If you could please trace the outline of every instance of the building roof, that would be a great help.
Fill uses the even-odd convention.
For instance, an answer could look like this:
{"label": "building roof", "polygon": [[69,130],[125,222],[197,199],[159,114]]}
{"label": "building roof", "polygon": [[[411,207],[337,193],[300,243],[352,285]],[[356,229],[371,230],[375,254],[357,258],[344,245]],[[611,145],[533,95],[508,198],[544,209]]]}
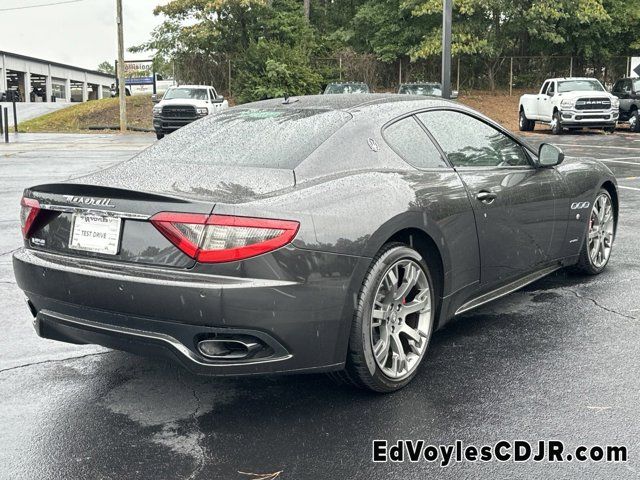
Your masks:
{"label": "building roof", "polygon": [[43,59],[15,53],[0,50],[0,55],[4,55],[15,58],[29,61],[38,62],[55,66],[68,69],[90,73],[107,77],[115,80],[115,75],[102,72],[95,70],[85,68],[71,65]]}

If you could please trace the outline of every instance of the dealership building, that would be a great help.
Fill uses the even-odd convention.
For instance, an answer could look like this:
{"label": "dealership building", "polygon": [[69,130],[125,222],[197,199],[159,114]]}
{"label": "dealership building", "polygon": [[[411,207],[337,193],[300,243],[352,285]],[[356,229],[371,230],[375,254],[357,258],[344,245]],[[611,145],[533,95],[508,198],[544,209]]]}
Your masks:
{"label": "dealership building", "polygon": [[102,98],[109,95],[110,86],[115,82],[115,76],[96,71],[8,52],[0,51],[0,92],[14,91],[18,93],[20,101],[31,102],[53,101],[72,102],[78,102]]}

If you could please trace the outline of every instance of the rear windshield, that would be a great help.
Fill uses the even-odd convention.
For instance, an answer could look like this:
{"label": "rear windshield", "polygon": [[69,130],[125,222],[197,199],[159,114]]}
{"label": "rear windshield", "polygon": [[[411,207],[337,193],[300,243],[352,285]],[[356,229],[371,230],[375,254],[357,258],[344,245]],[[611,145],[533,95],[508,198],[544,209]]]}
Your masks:
{"label": "rear windshield", "polygon": [[562,93],[574,91],[604,91],[603,87],[598,80],[581,79],[583,80],[578,80],[558,81],[558,92]]}
{"label": "rear windshield", "polygon": [[401,94],[422,95],[427,96],[442,96],[440,84],[415,84],[411,85],[402,85],[399,90],[400,95]]}
{"label": "rear windshield", "polygon": [[369,89],[368,85],[364,84],[329,84],[326,88],[324,94],[350,94],[365,93],[369,93]]}
{"label": "rear windshield", "polygon": [[155,162],[180,162],[216,165],[259,167],[293,169],[351,118],[350,114],[340,111],[320,109],[259,109],[233,108],[218,114],[212,115],[180,129],[145,151],[143,155],[147,156]]}

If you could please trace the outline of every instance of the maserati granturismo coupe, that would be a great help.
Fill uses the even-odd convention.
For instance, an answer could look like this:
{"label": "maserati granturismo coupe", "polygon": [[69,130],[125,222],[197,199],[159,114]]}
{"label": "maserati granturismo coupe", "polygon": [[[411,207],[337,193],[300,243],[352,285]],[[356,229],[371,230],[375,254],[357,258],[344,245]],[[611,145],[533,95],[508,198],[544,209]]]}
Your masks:
{"label": "maserati granturismo coupe", "polygon": [[618,216],[618,197],[615,177],[603,163],[587,158],[566,158],[558,148],[544,143],[537,151],[478,112],[444,99],[390,94],[357,94],[274,99],[238,106],[184,127],[126,162],[71,181],[34,186],[23,191],[21,217],[24,246],[12,256],[17,284],[26,294],[39,336],[79,344],[96,344],[137,353],[168,356],[201,375],[237,375],[294,372],[329,372],[337,379],[382,393],[397,390],[412,380],[424,358],[432,333],[450,319],[567,266],[589,275],[602,272],[610,258]]}

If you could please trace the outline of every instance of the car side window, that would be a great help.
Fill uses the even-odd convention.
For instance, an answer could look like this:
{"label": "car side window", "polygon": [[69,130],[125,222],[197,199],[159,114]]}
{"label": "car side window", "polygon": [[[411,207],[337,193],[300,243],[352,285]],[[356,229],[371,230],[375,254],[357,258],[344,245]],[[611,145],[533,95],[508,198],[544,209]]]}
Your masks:
{"label": "car side window", "polygon": [[545,81],[542,87],[541,92],[542,94],[546,94],[546,92],[548,88],[549,82],[547,81],[546,83]]}
{"label": "car side window", "polygon": [[408,163],[417,168],[442,168],[447,166],[437,148],[420,125],[413,116],[402,119],[386,127],[383,132],[383,136],[391,148]]}
{"label": "car side window", "polygon": [[547,95],[551,96],[552,95],[555,93],[555,83],[550,81],[547,93]]}
{"label": "car side window", "polygon": [[541,89],[541,93],[544,94],[546,94],[548,87],[549,83],[547,80],[543,85]]}
{"label": "car side window", "polygon": [[614,92],[618,93],[622,91],[622,85],[623,81],[622,80],[618,80],[614,85],[612,89],[612,92]]}
{"label": "car side window", "polygon": [[440,110],[421,113],[417,115],[445,152],[449,160],[454,167],[488,167],[531,166],[529,158],[522,146],[499,130],[476,118],[461,112]]}

